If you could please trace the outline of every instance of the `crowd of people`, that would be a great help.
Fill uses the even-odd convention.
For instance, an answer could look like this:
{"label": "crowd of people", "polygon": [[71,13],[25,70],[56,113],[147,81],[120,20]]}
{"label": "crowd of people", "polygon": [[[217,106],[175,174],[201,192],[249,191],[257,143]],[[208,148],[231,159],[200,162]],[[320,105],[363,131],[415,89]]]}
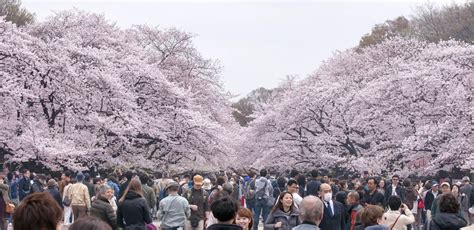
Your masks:
{"label": "crowd of people", "polygon": [[315,170],[304,174],[294,170],[286,174],[269,173],[266,169],[244,173],[199,173],[171,176],[158,173],[151,175],[141,172],[112,173],[106,177],[92,176],[87,173],[66,171],[58,178],[53,178],[49,175],[33,173],[25,169],[20,173],[16,171],[0,176],[0,230],[7,229],[10,223],[15,230],[32,229],[58,229],[64,224],[70,229],[119,229],[208,230],[232,229],[241,230],[257,230],[261,225],[265,230],[276,229],[285,230],[289,229],[356,230],[360,229],[427,230],[474,229],[474,191],[468,176],[458,180],[447,178],[401,178],[397,175],[393,175],[389,178],[375,177],[366,172],[361,176],[354,176],[350,178],[332,178]]}

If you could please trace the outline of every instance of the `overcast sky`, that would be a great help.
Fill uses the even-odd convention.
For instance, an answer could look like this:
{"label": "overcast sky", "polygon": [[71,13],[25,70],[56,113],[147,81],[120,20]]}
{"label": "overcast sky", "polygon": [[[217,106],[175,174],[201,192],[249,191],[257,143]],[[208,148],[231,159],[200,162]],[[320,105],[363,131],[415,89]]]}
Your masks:
{"label": "overcast sky", "polygon": [[[106,18],[124,28],[137,24],[157,25],[163,27],[175,27],[196,34],[194,41],[197,48],[206,58],[219,59],[223,66],[222,79],[226,89],[232,93],[242,96],[259,87],[273,88],[287,75],[297,75],[303,78],[318,68],[321,62],[330,57],[336,50],[342,50],[356,46],[363,35],[369,32],[374,25],[402,15],[408,17],[413,14],[415,8],[423,3],[423,1],[384,0],[372,1],[357,1],[353,0],[341,1],[273,1],[269,0],[251,1],[150,1],[90,1],[75,1],[69,0],[61,1],[22,0],[22,5],[30,11],[35,13],[39,21],[43,20],[57,11],[75,8],[104,14]],[[438,0],[444,4],[452,2],[448,0]]]}

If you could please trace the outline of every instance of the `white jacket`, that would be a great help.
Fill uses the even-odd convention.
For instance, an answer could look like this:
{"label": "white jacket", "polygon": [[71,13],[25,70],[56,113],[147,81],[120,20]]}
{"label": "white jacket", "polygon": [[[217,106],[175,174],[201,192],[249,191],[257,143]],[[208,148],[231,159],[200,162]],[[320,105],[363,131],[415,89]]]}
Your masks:
{"label": "white jacket", "polygon": [[[410,210],[406,209],[405,210],[405,215],[400,215],[400,211],[395,211],[389,210],[385,213],[383,215],[383,225],[387,226],[390,230],[393,227],[391,226],[395,223],[395,227],[394,225],[393,230],[405,230],[407,229],[406,225],[411,224],[415,222],[415,218],[413,214]],[[394,222],[398,219],[398,220],[396,223]]]}

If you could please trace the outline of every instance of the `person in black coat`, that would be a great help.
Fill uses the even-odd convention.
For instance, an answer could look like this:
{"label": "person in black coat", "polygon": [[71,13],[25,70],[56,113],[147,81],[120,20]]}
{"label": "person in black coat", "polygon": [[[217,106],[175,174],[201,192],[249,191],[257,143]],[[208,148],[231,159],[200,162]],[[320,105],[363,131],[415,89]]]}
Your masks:
{"label": "person in black coat", "polygon": [[322,220],[319,226],[321,230],[345,230],[345,210],[343,206],[340,202],[332,200],[332,190],[330,184],[323,183],[320,187],[320,191],[319,193],[320,197],[323,202],[324,206],[324,212]]}
{"label": "person in black coat", "polygon": [[58,186],[55,180],[54,179],[50,179],[47,184],[47,188],[45,191],[49,193],[62,209],[63,206],[61,196],[59,191]]}
{"label": "person in black coat", "polygon": [[399,197],[401,199],[402,203],[405,203],[406,202],[404,189],[402,187],[400,183],[400,179],[398,175],[393,175],[391,181],[392,179],[392,183],[386,187],[384,196],[385,200],[385,204],[389,203],[388,202],[388,198],[393,195],[395,195]]}
{"label": "person in black coat", "polygon": [[321,183],[317,178],[318,176],[318,171],[316,170],[312,170],[311,173],[311,179],[306,185],[306,189],[305,196],[312,195],[314,196],[318,196],[319,190]]}
{"label": "person in black coat", "polygon": [[19,184],[19,199],[20,201],[24,199],[25,197],[31,193],[30,171],[28,170],[24,170],[23,173],[23,177],[20,179]]}
{"label": "person in black coat", "polygon": [[132,179],[119,200],[118,208],[117,213],[117,225],[125,230],[146,229],[146,224],[150,224],[152,220],[150,213],[150,210],[145,199],[142,194],[141,182],[137,179]]}
{"label": "person in black coat", "polygon": [[384,195],[377,190],[377,180],[373,177],[371,177],[367,179],[368,192],[363,195],[361,200],[360,201],[361,205],[365,206],[370,205],[377,205],[383,207],[384,205]]}

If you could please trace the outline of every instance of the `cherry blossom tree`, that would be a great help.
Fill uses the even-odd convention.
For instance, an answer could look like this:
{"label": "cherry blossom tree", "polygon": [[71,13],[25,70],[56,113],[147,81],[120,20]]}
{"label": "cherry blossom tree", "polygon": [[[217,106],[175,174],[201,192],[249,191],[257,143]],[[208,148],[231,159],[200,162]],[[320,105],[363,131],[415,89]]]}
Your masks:
{"label": "cherry blossom tree", "polygon": [[473,169],[474,165],[472,154],[472,103],[474,46],[460,42],[449,41],[436,44],[398,38],[394,38],[383,43],[357,51],[349,50],[341,52],[323,64],[314,74],[300,82],[292,90],[287,90],[281,101],[269,107],[257,116],[248,129],[247,143],[252,142],[249,148],[263,156],[254,165],[262,165],[309,168],[318,167],[360,172],[366,170],[376,173],[397,171],[406,174],[414,172],[422,174],[434,173],[439,169],[448,169],[454,166],[464,169]]}
{"label": "cherry blossom tree", "polygon": [[[75,169],[85,169],[93,166],[102,167],[122,166],[155,169],[171,169],[179,171],[196,166],[211,168],[223,167],[230,162],[220,160],[232,158],[234,149],[230,138],[236,126],[230,116],[231,111],[226,95],[219,82],[219,69],[212,61],[200,57],[189,38],[184,46],[174,53],[167,53],[157,62],[150,53],[155,52],[143,38],[144,27],[123,30],[106,20],[104,16],[75,10],[61,12],[43,22],[37,23],[20,29],[7,22],[0,22],[2,40],[0,54],[1,75],[0,86],[2,103],[0,143],[12,153],[8,160],[16,162],[37,161],[54,170],[64,167]],[[151,40],[159,47],[173,43],[176,36],[187,34],[176,30],[166,30],[161,40]]]}

